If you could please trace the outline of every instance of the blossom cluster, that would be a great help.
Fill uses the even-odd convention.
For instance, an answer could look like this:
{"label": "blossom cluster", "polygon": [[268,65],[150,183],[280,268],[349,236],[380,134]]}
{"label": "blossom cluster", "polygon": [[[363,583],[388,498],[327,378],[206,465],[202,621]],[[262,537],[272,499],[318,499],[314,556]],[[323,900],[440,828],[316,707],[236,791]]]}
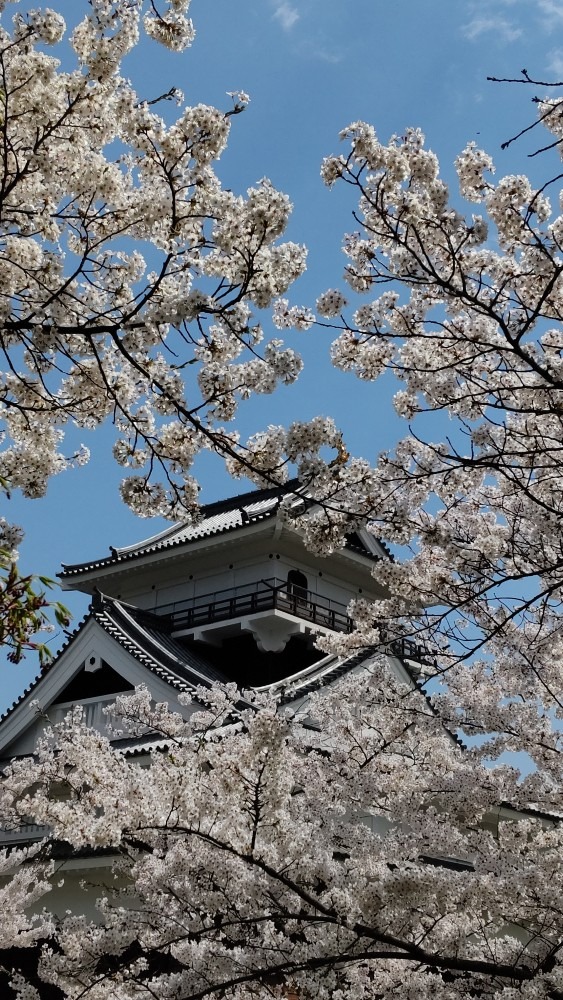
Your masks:
{"label": "blossom cluster", "polygon": [[[44,495],[49,479],[72,464],[88,461],[88,448],[65,449],[65,427],[71,423],[87,432],[112,419],[117,427],[114,457],[134,474],[122,487],[122,496],[140,515],[190,516],[196,512],[197,494],[190,469],[204,447],[233,458],[233,432],[226,433],[219,423],[234,420],[241,400],[295,381],[302,367],[299,355],[276,338],[266,339],[257,311],[271,308],[305,268],[305,248],[282,240],[292,205],[265,179],[241,196],[223,188],[214,170],[229,137],[233,113],[203,104],[182,108],[176,116],[160,114],[159,100],[141,100],[121,71],[121,61],[137,44],[142,30],[174,51],[186,48],[195,37],[187,0],[169,0],[161,4],[130,3],[126,0],[93,0],[86,15],[69,35],[77,68],[61,70],[55,47],[68,34],[63,17],[49,8],[15,14],[12,29],[0,25],[2,132],[6,153],[0,236],[0,270],[3,371],[0,377],[0,414],[4,435],[0,458],[1,480],[31,497]],[[237,113],[249,103],[247,93],[231,92]]]}
{"label": "blossom cluster", "polygon": [[[473,733],[495,734],[496,754],[525,747],[538,769],[553,772],[560,748],[555,737],[530,749],[529,730],[541,730],[546,711],[561,719],[559,634],[561,629],[562,405],[561,399],[562,343],[558,322],[563,310],[563,219],[545,193],[520,172],[496,179],[493,158],[470,142],[456,160],[461,199],[451,194],[440,176],[439,163],[419,130],[410,129],[384,143],[368,123],[356,122],[340,133],[349,153],[324,160],[321,173],[328,186],[343,181],[358,192],[357,231],[344,237],[345,278],[352,294],[364,300],[348,309],[344,292],[333,288],[317,301],[317,312],[341,332],[332,347],[333,364],[368,381],[391,371],[399,382],[394,399],[396,413],[413,424],[413,430],[351,489],[344,488],[354,464],[326,463],[315,483],[325,511],[315,516],[324,528],[305,536],[321,551],[330,535],[338,536],[338,511],[369,521],[374,535],[402,549],[402,563],[379,560],[373,572],[386,598],[364,610],[357,620],[358,632],[351,639],[323,640],[323,646],[340,650],[383,634],[412,637],[442,652],[435,665],[447,674],[451,703],[467,704]],[[553,99],[538,106],[543,124],[558,140],[562,134],[560,101]],[[476,684],[463,664],[479,650],[487,663]],[[482,205],[482,214],[464,213],[462,199]],[[448,414],[449,431],[439,419],[432,426],[428,414]],[[286,302],[283,316],[291,317],[291,306]],[[526,703],[517,711],[524,690]]]}
{"label": "blossom cluster", "polygon": [[[137,1000],[157,996],[177,1000],[211,992],[235,998],[286,995],[290,987],[300,996],[360,996],[366,1000],[392,1000],[400,990],[425,998],[469,998],[478,990],[494,996],[501,986],[532,989],[535,997],[548,1000],[562,971],[557,946],[562,925],[558,901],[563,827],[521,807],[531,794],[544,806],[550,788],[532,776],[521,783],[510,767],[489,772],[456,742],[418,689],[400,682],[384,657],[372,656],[369,666],[304,701],[247,692],[244,698],[231,686],[181,695],[177,712],[153,703],[147,688],[120,698],[110,710],[125,732],[151,732],[167,750],[153,755],[148,770],[113,746],[105,734],[84,727],[79,707],[41,738],[34,759],[15,760],[5,771],[0,806],[13,831],[28,816],[50,830],[42,846],[6,854],[2,860],[4,929],[0,960],[4,964],[13,940],[29,954],[24,974],[11,975],[11,987],[18,1000],[49,984],[66,1000],[90,995],[98,1000]],[[72,913],[60,914],[57,923],[41,905],[54,908],[72,871],[53,871],[48,845],[62,841],[84,855],[97,850],[99,860]],[[98,892],[96,920],[86,912]],[[502,796],[513,804],[498,813]]]}

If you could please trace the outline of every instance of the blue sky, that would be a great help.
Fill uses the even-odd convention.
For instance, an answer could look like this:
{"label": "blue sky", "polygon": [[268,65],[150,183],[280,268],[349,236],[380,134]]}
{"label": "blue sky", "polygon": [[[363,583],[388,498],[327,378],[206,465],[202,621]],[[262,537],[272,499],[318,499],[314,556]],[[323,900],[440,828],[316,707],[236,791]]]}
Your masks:
{"label": "blue sky", "polygon": [[[563,0],[253,0],[193,0],[191,11],[197,33],[193,47],[182,55],[173,55],[146,41],[129,60],[125,68],[143,98],[150,99],[176,85],[184,90],[187,103],[205,102],[229,109],[226,91],[242,89],[252,96],[248,110],[234,119],[229,146],[217,168],[224,185],[241,192],[264,176],[289,195],[295,207],[287,237],[309,246],[309,267],[290,295],[295,303],[313,305],[320,291],[340,285],[343,263],[340,246],[344,232],[354,228],[350,193],[324,189],[318,173],[323,156],[339,151],[338,131],[357,118],[372,122],[383,140],[411,125],[422,127],[457,198],[452,163],[468,140],[475,140],[495,156],[499,173],[528,172],[530,143],[501,152],[499,144],[532,120],[534,89],[488,84],[486,76],[517,76],[522,66],[539,79],[563,78]],[[28,502],[16,495],[4,505],[7,518],[25,527],[27,535],[21,550],[21,569],[55,576],[61,565],[107,554],[109,545],[123,545],[158,531],[162,523],[140,521],[127,512],[117,495],[120,472],[111,459],[112,434],[108,430],[83,439],[93,453],[89,467],[64,473],[52,482],[46,499]],[[375,462],[379,451],[390,447],[405,429],[391,411],[392,382],[369,385],[332,371],[328,358],[330,335],[313,331],[287,337],[303,354],[307,365],[299,384],[246,406],[239,422],[244,436],[268,424],[330,413],[342,427],[353,451]],[[245,484],[232,483],[209,456],[199,465],[204,502],[242,490]],[[38,668],[31,655],[22,666],[1,668],[0,709],[12,702]],[[73,23],[88,9],[86,0],[48,0]],[[64,595],[78,622],[87,607],[86,598]],[[545,172],[549,164],[534,162],[533,169]],[[56,649],[63,637],[55,635],[50,644]]]}

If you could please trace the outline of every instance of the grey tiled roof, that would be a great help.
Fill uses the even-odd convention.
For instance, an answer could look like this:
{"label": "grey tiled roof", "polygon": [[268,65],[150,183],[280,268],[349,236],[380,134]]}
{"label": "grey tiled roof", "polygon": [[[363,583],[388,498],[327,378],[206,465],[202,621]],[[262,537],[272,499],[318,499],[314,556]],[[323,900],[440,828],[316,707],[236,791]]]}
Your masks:
{"label": "grey tiled roof", "polygon": [[93,604],[93,615],[106,632],[148,669],[179,690],[187,690],[194,686],[201,685],[209,686],[215,682],[226,683],[228,679],[223,673],[175,639],[171,637],[162,620],[155,615],[103,595],[97,595]]}
{"label": "grey tiled roof", "polygon": [[345,658],[336,657],[330,657],[315,665],[317,669],[304,672],[301,678],[289,678],[283,684],[291,690],[281,698],[281,704],[285,704],[293,701],[297,698],[305,697],[327,685],[332,683],[369,659],[377,652],[377,647],[365,647]]}
{"label": "grey tiled roof", "polygon": [[[163,531],[138,543],[123,547],[110,547],[110,556],[87,562],[64,565],[60,578],[64,580],[95,570],[115,565],[154,553],[166,550],[194,541],[233,531],[275,516],[281,501],[293,493],[297,499],[302,495],[302,488],[297,480],[292,480],[284,486],[261,490],[255,490],[201,507],[201,519],[195,524],[180,523],[172,525]],[[347,548],[371,559],[378,558],[360,544],[357,540],[347,542]],[[379,541],[379,544],[389,556],[391,552]],[[312,503],[307,497],[302,496],[306,503]]]}
{"label": "grey tiled roof", "polygon": [[282,499],[294,490],[298,493],[300,486],[295,480],[285,486],[262,490],[255,490],[202,507],[200,520],[194,524],[181,523],[173,525],[161,532],[139,543],[120,548],[112,547],[110,556],[89,562],[69,565],[63,565],[62,580],[95,569],[102,568],[127,561],[144,555],[168,549],[203,538],[216,536],[274,516]]}

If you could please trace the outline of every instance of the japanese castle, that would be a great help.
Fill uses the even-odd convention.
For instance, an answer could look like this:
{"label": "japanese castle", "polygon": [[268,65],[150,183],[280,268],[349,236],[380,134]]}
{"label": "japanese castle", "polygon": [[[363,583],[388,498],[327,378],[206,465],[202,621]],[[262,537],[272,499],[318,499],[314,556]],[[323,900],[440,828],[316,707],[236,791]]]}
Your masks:
{"label": "japanese castle", "polygon": [[[375,560],[391,558],[385,548],[366,529],[353,533],[344,548],[323,559],[306,551],[298,529],[279,510],[283,500],[314,510],[295,482],[285,487],[256,490],[205,506],[197,525],[177,524],[135,545],[111,549],[107,557],[64,567],[59,579],[64,589],[74,589],[93,595],[90,611],[58,655],[0,720],[0,759],[32,753],[43,728],[62,719],[74,705],[82,705],[86,723],[104,732],[107,722],[106,706],[141,683],[147,685],[154,699],[185,715],[187,709],[178,703],[178,694],[218,682],[235,682],[240,688],[287,689],[284,700],[299,707],[311,692],[351,670],[365,669],[380,649],[362,649],[344,657],[324,654],[314,646],[318,633],[351,632],[354,626],[347,609],[353,598],[375,599],[382,595],[371,573]],[[386,647],[390,664],[401,679],[413,683],[425,662],[424,651],[412,643]],[[157,747],[147,736],[116,741],[126,754],[148,755]]]}

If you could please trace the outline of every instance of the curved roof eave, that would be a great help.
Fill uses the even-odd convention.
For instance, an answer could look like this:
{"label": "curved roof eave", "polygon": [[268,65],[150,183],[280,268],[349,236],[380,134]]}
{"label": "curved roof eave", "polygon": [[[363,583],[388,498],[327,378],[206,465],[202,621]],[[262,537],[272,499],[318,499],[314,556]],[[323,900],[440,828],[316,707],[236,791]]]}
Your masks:
{"label": "curved roof eave", "polygon": [[[120,572],[123,564],[134,560],[150,558],[162,553],[163,557],[173,550],[232,532],[240,531],[277,517],[280,502],[293,492],[299,500],[299,484],[295,481],[287,485],[263,490],[255,490],[201,507],[201,518],[195,524],[181,523],[170,527],[138,543],[120,548],[111,547],[109,556],[81,563],[64,565],[59,578],[63,586],[73,580],[90,576],[95,573],[108,571],[113,568]],[[391,559],[391,553],[383,543],[362,530],[355,536],[361,543],[352,540],[346,545],[346,550],[364,559],[373,561],[385,556]]]}

